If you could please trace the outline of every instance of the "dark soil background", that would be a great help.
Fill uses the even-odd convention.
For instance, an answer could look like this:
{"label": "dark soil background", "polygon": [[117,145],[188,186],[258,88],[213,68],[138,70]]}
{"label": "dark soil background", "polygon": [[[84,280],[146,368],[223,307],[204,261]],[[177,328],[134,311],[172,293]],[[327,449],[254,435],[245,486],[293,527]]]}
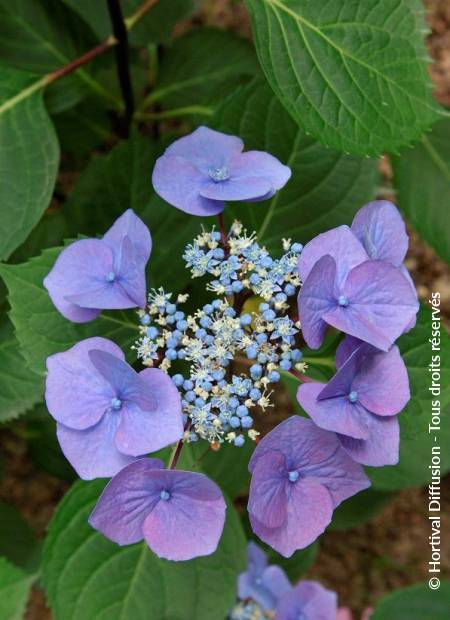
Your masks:
{"label": "dark soil background", "polygon": [[[348,606],[358,613],[365,607],[373,604],[384,594],[406,585],[427,579],[428,543],[429,527],[426,514],[427,494],[424,489],[410,489],[399,493],[392,502],[373,519],[364,525],[345,532],[329,532],[323,537],[317,560],[307,576],[316,579],[338,592],[340,604]],[[58,502],[68,488],[69,484],[38,469],[27,453],[27,445],[23,437],[24,423],[19,421],[11,430],[0,430],[0,457],[4,472],[0,492],[0,500],[16,506],[29,523],[38,538],[43,538],[46,527]],[[445,0],[428,0],[426,4],[431,32],[428,38],[430,55],[435,61],[430,70],[435,86],[435,96],[444,105],[450,105],[450,3]],[[427,300],[431,291],[440,290],[443,314],[450,324],[450,269],[411,230],[411,241],[407,261],[421,298]],[[245,36],[251,36],[247,13],[240,3],[218,0],[209,0],[194,21],[233,29]],[[28,607],[27,620],[50,620],[52,615],[46,607],[42,593],[35,589]],[[450,532],[450,477],[443,484],[442,532]],[[450,577],[450,546],[443,546],[442,567],[444,577]],[[389,182],[390,165],[384,157],[380,162],[382,172]],[[284,400],[281,396],[277,408],[282,410]],[[179,31],[186,29],[191,24],[181,24]],[[67,178],[61,180],[61,184],[67,186]]]}

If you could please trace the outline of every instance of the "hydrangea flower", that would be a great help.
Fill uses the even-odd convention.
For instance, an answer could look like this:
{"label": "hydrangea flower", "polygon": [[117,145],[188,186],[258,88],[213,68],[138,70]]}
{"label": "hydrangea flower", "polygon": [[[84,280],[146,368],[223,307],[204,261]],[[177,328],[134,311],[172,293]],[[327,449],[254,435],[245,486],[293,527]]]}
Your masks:
{"label": "hydrangea flower", "polygon": [[[322,342],[328,324],[387,352],[393,343],[411,324],[419,308],[417,296],[410,282],[398,267],[389,262],[371,259],[353,231],[347,226],[340,226],[316,237],[305,246],[299,258],[298,266],[303,285],[298,298],[299,313],[304,338],[311,348],[318,348]],[[382,243],[373,235],[380,247],[379,254],[384,256]],[[389,229],[383,233],[389,238]],[[360,219],[356,217],[358,231]]]}
{"label": "hydrangea flower", "polygon": [[[351,229],[363,246],[370,258],[388,262],[399,268],[410,284],[415,296],[416,292],[414,283],[408,271],[403,263],[408,249],[408,237],[404,221],[400,213],[393,203],[385,200],[369,202],[357,212],[352,222]],[[409,331],[416,323],[415,315],[404,331]]]}
{"label": "hydrangea flower", "polygon": [[106,537],[120,545],[126,545],[136,543],[144,539],[152,551],[161,558],[177,561],[186,560],[213,553],[216,549],[224,527],[226,505],[219,487],[202,474],[185,471],[164,469],[164,463],[159,459],[141,459],[124,468],[107,485],[89,519],[91,526],[103,533]]}
{"label": "hydrangea flower", "polygon": [[251,525],[255,533],[265,542],[286,557],[291,556],[293,552],[310,544],[323,532],[331,520],[333,510],[344,500],[369,487],[370,483],[361,466],[347,455],[335,434],[319,428],[311,421],[295,415],[280,424],[263,438],[255,450],[249,464],[249,469],[252,474],[248,507]]}
{"label": "hydrangea flower", "polygon": [[248,201],[265,200],[285,185],[291,175],[290,169],[268,153],[260,151],[252,151],[242,152],[244,145],[240,138],[226,134],[201,126],[190,134],[177,140],[168,147],[165,152],[157,161],[153,170],[152,181],[155,190],[164,200],[181,210],[194,215],[205,216],[215,215],[223,211],[226,201]]}
{"label": "hydrangea flower", "polygon": [[335,592],[328,590],[317,582],[304,580],[299,583],[282,597],[276,610],[275,616],[275,620],[336,620],[337,614],[337,596]]}
{"label": "hydrangea flower", "polygon": [[263,550],[254,543],[250,542],[247,547],[248,559],[248,565],[247,570],[239,575],[238,582],[238,597],[243,600],[250,598],[257,602],[264,610],[271,610],[275,608],[280,597],[292,588],[288,578],[282,568],[276,565],[268,565],[267,557]]}
{"label": "hydrangea flower", "polygon": [[138,374],[124,360],[124,355],[119,347],[107,339],[94,337],[81,341],[65,352],[54,354],[47,359],[46,400],[48,410],[57,422],[57,436],[63,452],[82,479],[112,476],[139,456],[158,450],[180,439],[183,433],[181,402],[178,391],[170,378],[160,369],[145,369]]}
{"label": "hydrangea flower", "polygon": [[145,268],[151,254],[151,238],[149,230],[130,208],[121,216],[116,221],[101,239],[82,239],[71,244],[60,253],[52,269],[43,281],[55,306],[64,317],[76,323],[88,322],[96,318],[102,309],[121,309],[146,306],[146,291]]}
{"label": "hydrangea flower", "polygon": [[396,416],[405,406],[410,398],[409,384],[407,371],[397,346],[393,346],[386,354],[352,337],[347,337],[338,347],[336,361],[338,371],[326,385],[322,383],[311,383],[300,385],[297,394],[297,400],[318,427],[337,433],[342,446],[353,459],[365,465],[375,466],[392,465],[398,463],[399,451],[399,424]]}

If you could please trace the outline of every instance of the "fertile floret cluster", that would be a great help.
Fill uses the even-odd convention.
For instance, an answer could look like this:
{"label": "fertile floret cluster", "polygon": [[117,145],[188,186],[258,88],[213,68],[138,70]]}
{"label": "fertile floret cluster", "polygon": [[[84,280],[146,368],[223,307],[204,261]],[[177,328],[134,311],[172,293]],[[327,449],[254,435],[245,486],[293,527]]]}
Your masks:
{"label": "fertile floret cluster", "polygon": [[[271,385],[280,380],[280,371],[305,370],[301,351],[295,346],[300,324],[289,317],[290,301],[300,284],[297,269],[298,257],[302,249],[300,244],[291,244],[288,239],[283,242],[284,255],[279,259],[273,259],[267,250],[258,244],[254,233],[248,235],[239,222],[234,222],[228,237],[222,239],[219,231],[204,231],[186,247],[183,257],[194,278],[208,274],[214,278],[205,288],[217,296],[193,314],[187,315],[178,306],[187,300],[187,295],[179,295],[175,300],[161,289],[150,292],[147,309],[139,311],[142,335],[135,345],[137,356],[148,366],[158,366],[167,373],[178,360],[185,366],[172,377],[181,394],[183,410],[187,420],[185,440],[196,441],[201,438],[213,443],[227,441],[242,447],[246,436],[254,440],[258,433],[253,428],[252,412],[256,406],[265,412],[271,405]],[[246,372],[237,373],[231,362],[239,358]],[[246,306],[256,299],[255,311],[247,311]]]}

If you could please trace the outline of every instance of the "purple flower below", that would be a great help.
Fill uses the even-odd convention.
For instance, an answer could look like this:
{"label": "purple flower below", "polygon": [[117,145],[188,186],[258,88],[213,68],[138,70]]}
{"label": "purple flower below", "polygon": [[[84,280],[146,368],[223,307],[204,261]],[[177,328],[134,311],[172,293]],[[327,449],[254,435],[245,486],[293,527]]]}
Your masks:
{"label": "purple flower below", "polygon": [[158,450],[180,439],[183,433],[181,400],[177,389],[167,374],[158,369],[145,369],[137,374],[125,361],[121,348],[105,338],[91,338],[79,342],[66,352],[54,354],[47,359],[46,400],[48,410],[57,422],[57,434],[62,450],[81,478],[86,479],[112,476],[139,456]]}
{"label": "purple flower below", "polygon": [[342,447],[336,434],[318,428],[312,421],[296,416],[292,416],[279,425],[261,440],[253,454],[248,467],[252,475],[248,507],[251,525],[255,533],[265,542],[287,558],[298,549],[308,546],[323,532],[331,520],[333,510],[344,500],[369,487],[370,483],[361,466],[348,456]]}
{"label": "purple flower below", "polygon": [[268,611],[275,608],[280,597],[292,588],[288,578],[281,567],[274,565],[268,565],[267,557],[263,550],[251,541],[248,545],[248,565],[247,570],[239,575],[238,584],[238,597],[243,600],[249,598],[257,602],[263,609]]}
{"label": "purple flower below", "polygon": [[297,398],[301,406],[310,416],[316,425],[323,429],[336,432],[343,448],[354,460],[365,465],[376,466],[392,465],[398,463],[399,451],[399,424],[396,416],[405,406],[410,398],[408,375],[397,346],[393,346],[386,354],[352,337],[347,337],[338,348],[336,356],[337,372],[328,384],[316,383],[303,384],[298,389]]}
{"label": "purple flower below", "polygon": [[299,274],[304,282],[298,298],[299,313],[304,338],[311,348],[318,348],[322,342],[328,324],[387,352],[397,337],[413,325],[419,307],[416,292],[404,267],[399,267],[407,244],[407,238],[401,218],[394,206],[388,207],[383,203],[372,203],[358,211],[353,224],[354,230],[346,226],[341,226],[319,235],[306,245],[299,258]]}
{"label": "purple flower below", "polygon": [[243,152],[243,143],[240,138],[226,134],[201,126],[193,132],[171,144],[157,161],[153,170],[152,181],[155,190],[164,200],[181,210],[194,215],[205,216],[215,215],[223,211],[226,201],[254,201],[267,199],[286,184],[291,175],[290,169],[268,153],[260,151]]}
{"label": "purple flower below", "polygon": [[119,218],[101,239],[82,239],[71,244],[60,253],[52,269],[43,281],[55,306],[64,317],[74,322],[81,323],[95,319],[102,309],[121,309],[146,306],[146,295],[145,268],[151,252],[151,237],[148,229],[130,208]]}
{"label": "purple flower below", "polygon": [[166,470],[162,461],[158,459],[142,459],[129,465],[114,477],[106,487],[89,519],[89,523],[107,537],[121,546],[136,543],[144,539],[152,551],[160,557],[175,561],[188,560],[198,556],[209,555],[216,550],[224,526],[226,507],[220,488],[203,474],[174,470]]}
{"label": "purple flower below", "polygon": [[306,581],[301,581],[281,598],[275,613],[275,620],[336,620],[337,614],[337,596],[335,592],[326,589],[318,582]]}

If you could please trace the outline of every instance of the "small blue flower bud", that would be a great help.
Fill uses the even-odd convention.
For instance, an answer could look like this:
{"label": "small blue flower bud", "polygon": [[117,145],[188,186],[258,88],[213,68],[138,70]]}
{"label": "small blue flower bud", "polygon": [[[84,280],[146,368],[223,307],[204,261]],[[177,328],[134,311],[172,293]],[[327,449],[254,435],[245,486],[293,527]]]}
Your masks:
{"label": "small blue flower bud", "polygon": [[180,349],[178,352],[178,359],[184,359],[186,357],[186,353],[185,349]]}
{"label": "small blue flower bud", "polygon": [[192,391],[190,390],[185,393],[184,398],[186,401],[190,403],[194,401],[196,397],[195,393]]}
{"label": "small blue flower bud", "polygon": [[247,347],[245,351],[247,356],[249,359],[253,359],[256,358],[258,353],[257,348],[255,345],[250,345],[252,346]]}
{"label": "small blue flower bud", "polygon": [[218,260],[220,260],[224,259],[225,256],[224,251],[222,248],[216,248],[213,252],[213,257]]}
{"label": "small blue flower bud", "polygon": [[167,324],[172,324],[176,323],[176,320],[173,314],[166,316],[166,320]]}
{"label": "small blue flower bud", "polygon": [[295,243],[291,246],[291,250],[295,253],[300,253],[303,249],[303,245],[299,243]]}
{"label": "small blue flower bud", "polygon": [[236,313],[234,309],[230,307],[227,307],[224,312],[224,315],[227,316],[234,318],[236,315]]}
{"label": "small blue flower bud", "polygon": [[280,375],[278,371],[272,370],[268,375],[269,381],[274,382],[278,382],[280,379]]}
{"label": "small blue flower bud", "polygon": [[234,396],[232,396],[229,400],[228,402],[229,406],[232,410],[235,410],[240,404],[240,402],[238,398]]}
{"label": "small blue flower bud", "polygon": [[249,326],[252,322],[252,318],[250,314],[247,313],[240,316],[240,321],[241,325],[245,326]]}
{"label": "small blue flower bud", "polygon": [[260,353],[257,357],[257,361],[262,364],[266,364],[268,360],[268,358],[266,354]]}
{"label": "small blue flower bud", "polygon": [[244,428],[251,428],[253,424],[253,419],[249,416],[245,416],[241,418],[241,426]]}
{"label": "small blue flower bud", "polygon": [[147,314],[145,314],[141,317],[140,322],[143,325],[149,325],[151,321],[151,317]]}
{"label": "small blue flower bud", "polygon": [[275,296],[275,300],[279,302],[285,302],[287,299],[287,295],[284,293],[277,293]]}
{"label": "small blue flower bud", "polygon": [[263,333],[261,333],[256,336],[256,340],[258,344],[264,344],[266,341],[267,343],[268,338],[267,334]]}
{"label": "small blue flower bud", "polygon": [[291,351],[291,357],[294,362],[298,362],[299,361],[303,358],[303,354],[300,350],[296,349],[295,349]]}
{"label": "small blue flower bud", "polygon": [[204,399],[197,397],[195,400],[195,405],[198,407],[202,407],[206,404],[205,403]]}
{"label": "small blue flower bud", "polygon": [[229,422],[232,428],[236,428],[240,427],[241,423],[239,418],[235,416],[234,416],[232,417],[231,417]]}
{"label": "small blue flower bud", "polygon": [[211,314],[214,310],[214,308],[212,304],[205,304],[202,309],[207,315]]}
{"label": "small blue flower bud", "polygon": [[265,311],[270,309],[270,307],[268,303],[261,303],[259,306],[259,310],[261,313],[265,312]]}
{"label": "small blue flower bud", "polygon": [[202,316],[200,320],[200,325],[204,328],[208,328],[211,326],[212,322],[211,318],[208,316]]}
{"label": "small blue flower bud", "polygon": [[289,371],[290,370],[292,365],[290,361],[286,359],[282,359],[280,363],[280,368],[285,371]]}
{"label": "small blue flower bud", "polygon": [[171,349],[175,348],[178,344],[178,339],[172,336],[166,342],[167,347]]}
{"label": "small blue flower bud", "polygon": [[213,231],[212,230],[211,235],[212,240],[216,241],[220,241],[221,237],[221,235],[219,231]]}
{"label": "small blue flower bud", "polygon": [[241,447],[244,445],[245,441],[245,439],[243,435],[238,435],[234,440],[234,445],[237,447]]}
{"label": "small blue flower bud", "polygon": [[176,321],[180,321],[180,320],[184,319],[185,315],[185,313],[181,311],[176,311],[178,312],[175,312],[174,316],[176,320]]}
{"label": "small blue flower bud", "polygon": [[171,303],[167,303],[165,308],[167,313],[168,314],[170,315],[175,314],[177,309],[175,304]]}
{"label": "small blue flower bud", "polygon": [[248,412],[248,408],[244,405],[239,405],[236,409],[236,413],[239,417],[243,418],[241,417],[247,416]]}
{"label": "small blue flower bud", "polygon": [[262,395],[260,390],[258,388],[254,388],[250,390],[249,395],[252,401],[258,401],[261,396]]}
{"label": "small blue flower bud", "polygon": [[261,266],[267,269],[268,268],[272,265],[273,261],[273,259],[269,256],[265,256],[261,259],[260,264]]}
{"label": "small blue flower bud", "polygon": [[199,328],[195,333],[196,338],[203,340],[207,335],[207,333],[205,329],[203,328]]}
{"label": "small blue flower bud", "polygon": [[218,299],[212,301],[212,305],[214,309],[220,309],[221,305],[222,305],[222,301]]}
{"label": "small blue flower bud", "polygon": [[296,291],[295,287],[292,284],[288,283],[287,283],[284,288],[284,291],[285,293],[288,297],[294,295]]}
{"label": "small blue flower bud", "polygon": [[263,318],[267,321],[271,321],[275,319],[276,317],[276,313],[272,310],[270,309],[263,312]]}
{"label": "small blue flower bud", "polygon": [[188,379],[184,381],[183,385],[183,389],[187,391],[188,390],[192,390],[194,385],[192,380]]}
{"label": "small blue flower bud", "polygon": [[176,326],[177,329],[183,332],[184,331],[186,330],[187,326],[188,325],[186,320],[182,319],[182,320],[177,321]]}
{"label": "small blue flower bud", "polygon": [[253,364],[250,368],[250,373],[252,377],[252,378],[257,379],[261,377],[262,375],[263,369],[261,365],[259,364]]}
{"label": "small blue flower bud", "polygon": [[184,383],[184,379],[182,375],[180,374],[175,374],[172,378],[172,380],[177,387],[181,387]]}
{"label": "small blue flower bud", "polygon": [[233,293],[238,293],[242,291],[243,287],[242,281],[236,280],[232,282],[231,288]]}
{"label": "small blue flower bud", "polygon": [[159,332],[157,328],[153,326],[152,326],[147,329],[146,334],[149,338],[153,340],[154,339],[158,336]]}
{"label": "small blue flower bud", "polygon": [[212,387],[213,387],[211,382],[207,381],[204,381],[201,385],[202,389],[208,392],[211,391]]}
{"label": "small blue flower bud", "polygon": [[168,348],[165,354],[165,356],[168,360],[172,361],[178,358],[178,354],[176,350],[172,348]]}

